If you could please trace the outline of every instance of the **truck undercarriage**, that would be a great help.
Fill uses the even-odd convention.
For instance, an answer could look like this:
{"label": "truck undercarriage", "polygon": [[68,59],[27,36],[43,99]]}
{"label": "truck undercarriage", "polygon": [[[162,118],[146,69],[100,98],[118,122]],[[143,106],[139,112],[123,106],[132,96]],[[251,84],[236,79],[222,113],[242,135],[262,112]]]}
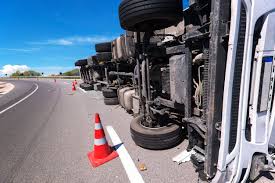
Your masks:
{"label": "truck undercarriage", "polygon": [[[188,139],[189,144],[187,150],[197,152],[191,155],[191,159],[202,179],[212,180],[212,182],[244,182],[249,178],[253,181],[260,171],[267,171],[274,169],[273,158],[275,140],[271,138],[275,116],[274,99],[275,53],[275,1],[247,0],[189,0],[189,6],[182,11],[182,0],[123,0],[119,6],[120,23],[127,33],[112,42],[112,53],[112,57],[99,68],[97,63],[93,60],[93,71],[101,70],[100,75],[107,87],[117,91],[117,96],[121,98],[119,91],[130,91],[131,100],[137,101],[136,105],[137,111],[133,113],[135,117],[131,124],[131,135],[136,144],[144,148],[158,150],[169,148],[179,144],[184,139]],[[129,109],[135,107],[132,101]],[[96,82],[100,80],[92,80]]]}
{"label": "truck undercarriage", "polygon": [[[139,33],[142,38],[139,43],[139,54],[137,67],[140,72],[140,81],[138,87],[141,91],[139,92],[141,109],[140,113],[143,117],[141,123],[145,128],[158,129],[171,123],[184,127],[184,130],[174,134],[176,136],[183,134],[189,141],[188,150],[195,149],[197,153],[192,156],[192,160],[197,169],[205,172],[208,178],[212,178],[215,174],[218,157],[219,143],[219,125],[221,125],[222,111],[222,100],[224,80],[229,31],[230,13],[230,1],[215,1],[215,6],[209,1],[194,1],[190,3],[189,8],[184,11],[180,22],[176,27],[172,27],[158,31],[150,31],[143,33]],[[133,138],[138,145],[147,148],[152,149],[151,143],[144,143],[136,133],[139,129],[134,126],[131,130]],[[184,26],[183,32],[174,35],[175,30],[182,28]],[[178,143],[178,139],[175,137],[174,143],[170,140],[168,145],[174,145]],[[163,146],[163,139],[160,137],[158,142],[155,138],[155,143],[162,144],[161,149]],[[154,39],[162,41],[160,41],[155,44]]]}

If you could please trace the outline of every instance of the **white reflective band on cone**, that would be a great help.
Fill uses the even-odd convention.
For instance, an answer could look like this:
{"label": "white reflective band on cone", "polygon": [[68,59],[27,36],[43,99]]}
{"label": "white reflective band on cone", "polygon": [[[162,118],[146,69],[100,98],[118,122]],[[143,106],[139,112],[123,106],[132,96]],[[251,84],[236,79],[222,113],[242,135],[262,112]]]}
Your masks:
{"label": "white reflective band on cone", "polygon": [[95,130],[99,130],[103,128],[101,124],[102,123],[95,123]]}
{"label": "white reflective band on cone", "polygon": [[95,139],[94,144],[95,145],[99,145],[97,146],[102,145],[103,145],[107,143],[106,139],[104,138],[100,138],[102,139]]}

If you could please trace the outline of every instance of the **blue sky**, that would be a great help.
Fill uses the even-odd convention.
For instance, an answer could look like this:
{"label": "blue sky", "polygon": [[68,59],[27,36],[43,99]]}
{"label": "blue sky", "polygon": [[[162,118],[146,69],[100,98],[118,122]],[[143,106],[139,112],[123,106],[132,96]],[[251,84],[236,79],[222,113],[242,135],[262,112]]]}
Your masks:
{"label": "blue sky", "polygon": [[1,1],[0,12],[0,71],[6,64],[15,65],[25,65],[31,68],[47,74],[68,70],[74,67],[75,60],[87,57],[95,53],[93,43],[110,40],[118,36],[124,32],[120,27],[118,17],[118,7],[120,0],[101,1],[95,0],[34,0],[11,0],[9,1]]}
{"label": "blue sky", "polygon": [[95,53],[94,48],[94,43],[111,40],[125,32],[120,28],[118,16],[118,7],[121,0],[29,0],[11,0],[9,1],[1,1],[0,12],[0,70],[7,70],[12,69],[6,65],[16,66],[20,68],[23,66],[29,68],[48,74],[62,72],[74,68],[74,62],[78,59],[85,58]]}

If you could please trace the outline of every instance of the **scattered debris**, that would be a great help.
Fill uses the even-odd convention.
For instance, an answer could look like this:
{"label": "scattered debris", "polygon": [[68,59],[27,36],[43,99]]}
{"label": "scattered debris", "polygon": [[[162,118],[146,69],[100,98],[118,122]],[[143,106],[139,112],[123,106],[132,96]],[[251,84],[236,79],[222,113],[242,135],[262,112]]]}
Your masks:
{"label": "scattered debris", "polygon": [[147,169],[147,168],[144,163],[140,164],[139,163],[138,167],[140,171],[146,171]]}
{"label": "scattered debris", "polygon": [[194,150],[189,151],[189,152],[186,150],[182,152],[178,155],[173,158],[173,161],[178,163],[179,164],[190,161],[191,159],[191,155],[196,153],[195,152]]}

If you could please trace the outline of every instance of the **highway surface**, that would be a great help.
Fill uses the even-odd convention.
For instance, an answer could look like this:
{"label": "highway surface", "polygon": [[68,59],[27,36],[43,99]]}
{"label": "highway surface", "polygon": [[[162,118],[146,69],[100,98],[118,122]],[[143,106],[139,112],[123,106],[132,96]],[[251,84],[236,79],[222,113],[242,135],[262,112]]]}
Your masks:
{"label": "highway surface", "polygon": [[[129,127],[132,116],[128,114],[119,106],[104,106],[101,92],[84,92],[78,88],[76,92],[71,92],[71,85],[70,81],[60,80],[56,83],[52,81],[34,81],[10,81],[15,87],[11,92],[5,95],[0,98],[0,183],[8,183],[12,182],[17,183],[47,183],[55,182],[76,183],[97,182],[106,183],[115,182],[120,183],[129,182],[129,176],[124,169],[129,165],[123,165],[119,157],[114,160],[95,169],[91,167],[87,154],[92,148],[93,144],[94,116],[96,112],[100,113],[102,121],[104,126],[108,125],[112,127],[119,136],[138,170],[140,165],[144,164],[148,170],[139,172],[145,182],[161,183],[176,182],[183,182],[194,183],[198,182],[198,176],[190,162],[179,165],[173,162],[172,158],[184,150],[186,146],[186,142],[184,142],[177,147],[169,150],[161,151],[152,151],[143,149],[135,145],[130,136]],[[111,142],[111,138],[107,135],[108,141]]]}

